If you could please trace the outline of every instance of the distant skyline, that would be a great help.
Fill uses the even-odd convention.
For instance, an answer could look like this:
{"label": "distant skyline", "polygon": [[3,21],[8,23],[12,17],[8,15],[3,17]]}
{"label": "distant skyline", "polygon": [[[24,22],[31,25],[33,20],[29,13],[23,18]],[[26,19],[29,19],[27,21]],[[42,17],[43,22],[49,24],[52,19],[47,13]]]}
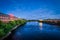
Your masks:
{"label": "distant skyline", "polygon": [[0,0],[0,12],[2,12],[8,14],[12,14],[16,16],[17,17],[27,19],[49,19],[47,18],[54,19],[60,19],[60,0]]}

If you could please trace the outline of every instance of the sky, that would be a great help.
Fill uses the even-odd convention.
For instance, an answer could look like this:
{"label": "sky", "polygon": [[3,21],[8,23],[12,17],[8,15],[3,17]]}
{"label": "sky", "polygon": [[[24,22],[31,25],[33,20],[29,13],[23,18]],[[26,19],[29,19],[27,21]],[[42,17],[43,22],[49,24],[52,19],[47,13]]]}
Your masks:
{"label": "sky", "polygon": [[7,14],[12,14],[19,18],[30,19],[60,19],[60,0],[0,0],[0,12]]}

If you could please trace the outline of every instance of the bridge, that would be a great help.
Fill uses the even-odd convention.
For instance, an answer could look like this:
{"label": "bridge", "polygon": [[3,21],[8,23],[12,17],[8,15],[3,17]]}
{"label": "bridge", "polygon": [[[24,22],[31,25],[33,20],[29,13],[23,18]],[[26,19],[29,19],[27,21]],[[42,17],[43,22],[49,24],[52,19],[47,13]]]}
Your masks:
{"label": "bridge", "polygon": [[27,20],[27,22],[43,22],[43,20]]}
{"label": "bridge", "polygon": [[46,19],[42,20],[27,20],[27,22],[40,22],[49,24],[58,25],[60,26],[60,19]]}

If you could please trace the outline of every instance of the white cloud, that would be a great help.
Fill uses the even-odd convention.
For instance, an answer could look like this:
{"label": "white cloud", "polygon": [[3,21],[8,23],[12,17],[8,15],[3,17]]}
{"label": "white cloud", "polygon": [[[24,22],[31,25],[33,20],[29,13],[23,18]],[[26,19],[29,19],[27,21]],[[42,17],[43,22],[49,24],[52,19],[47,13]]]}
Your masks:
{"label": "white cloud", "polygon": [[43,18],[41,19],[53,18],[59,18],[59,15],[53,15],[55,14],[54,10],[50,10],[46,8],[44,9],[42,8],[34,10],[28,11],[29,10],[24,10],[17,8],[16,9],[12,11],[8,11],[7,13],[13,13],[15,16],[28,19],[38,19]]}

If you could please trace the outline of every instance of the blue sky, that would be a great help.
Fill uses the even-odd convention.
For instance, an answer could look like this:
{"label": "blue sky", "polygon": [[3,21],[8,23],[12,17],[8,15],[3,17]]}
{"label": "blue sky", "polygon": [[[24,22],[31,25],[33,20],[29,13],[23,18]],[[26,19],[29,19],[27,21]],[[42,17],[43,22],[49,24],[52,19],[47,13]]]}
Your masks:
{"label": "blue sky", "polygon": [[47,18],[53,19],[51,18],[56,19],[60,19],[60,0],[0,0],[0,12],[2,12],[8,14],[13,14],[18,17],[20,18],[29,19],[49,19]]}

